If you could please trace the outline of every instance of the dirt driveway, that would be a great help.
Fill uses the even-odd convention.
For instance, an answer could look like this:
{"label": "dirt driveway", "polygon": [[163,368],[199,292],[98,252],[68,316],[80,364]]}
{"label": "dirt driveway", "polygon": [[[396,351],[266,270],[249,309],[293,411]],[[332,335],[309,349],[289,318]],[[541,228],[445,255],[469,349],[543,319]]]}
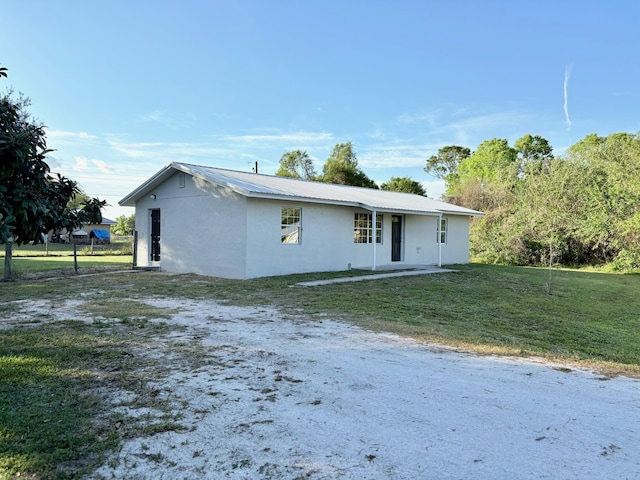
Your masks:
{"label": "dirt driveway", "polygon": [[624,378],[605,380],[591,373],[520,360],[485,358],[453,352],[390,335],[373,333],[328,319],[311,320],[267,309],[224,306],[210,301],[164,299],[153,304],[181,311],[170,320],[187,328],[172,335],[186,342],[198,342],[209,363],[195,371],[177,361],[170,375],[156,386],[182,409],[188,433],[167,432],[126,442],[121,452],[97,473],[107,478],[181,479],[186,478],[225,479],[456,479],[474,478],[509,479],[639,478],[640,472],[640,382]]}

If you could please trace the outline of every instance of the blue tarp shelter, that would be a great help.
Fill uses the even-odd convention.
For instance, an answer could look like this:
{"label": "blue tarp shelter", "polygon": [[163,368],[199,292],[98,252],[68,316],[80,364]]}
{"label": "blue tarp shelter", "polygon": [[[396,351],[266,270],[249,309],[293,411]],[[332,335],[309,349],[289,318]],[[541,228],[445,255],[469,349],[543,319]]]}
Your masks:
{"label": "blue tarp shelter", "polygon": [[91,233],[91,237],[94,238],[99,241],[105,242],[109,242],[110,240],[110,236],[108,231],[99,229],[94,229]]}

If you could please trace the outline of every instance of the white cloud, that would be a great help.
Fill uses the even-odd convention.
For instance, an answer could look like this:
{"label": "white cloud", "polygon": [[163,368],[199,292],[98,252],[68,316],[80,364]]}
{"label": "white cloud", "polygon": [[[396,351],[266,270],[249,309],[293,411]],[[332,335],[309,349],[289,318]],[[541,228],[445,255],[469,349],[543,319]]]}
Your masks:
{"label": "white cloud", "polygon": [[83,156],[77,156],[74,158],[75,162],[71,168],[73,172],[86,172],[94,170],[94,166],[100,172],[106,174],[113,174],[112,170],[110,169],[105,161],[94,159],[89,159]]}
{"label": "white cloud", "polygon": [[417,146],[397,146],[381,147],[374,147],[362,152],[357,152],[359,165],[366,168],[406,168],[423,166],[426,159],[425,148]]}
{"label": "white cloud", "polygon": [[424,181],[420,182],[425,189],[427,193],[428,197],[433,198],[439,200],[441,196],[445,193],[446,187],[446,183],[442,180],[437,180],[435,181]]}
{"label": "white cloud", "polygon": [[47,137],[55,139],[64,140],[91,140],[97,138],[93,135],[89,134],[85,132],[75,132],[55,130],[48,130],[46,133]]}
{"label": "white cloud", "polygon": [[112,173],[105,162],[101,160],[97,160],[93,159],[92,162],[98,169],[99,170],[103,173],[109,174]]}
{"label": "white cloud", "polygon": [[176,113],[159,110],[154,110],[152,112],[139,116],[139,120],[143,123],[158,123],[170,129],[182,129],[191,128],[197,121],[197,117],[191,113]]}
{"label": "white cloud", "polygon": [[373,145],[362,151],[357,151],[360,166],[371,168],[409,168],[418,167],[423,168],[427,158],[435,153],[446,144],[440,143],[410,144],[410,141],[395,140],[393,145]]}
{"label": "white cloud", "polygon": [[128,157],[138,159],[146,159],[164,162],[193,157],[214,157],[221,154],[228,154],[230,150],[228,147],[220,147],[213,144],[201,143],[175,142],[133,142],[111,141],[110,144],[113,149],[122,154]]}
{"label": "white cloud", "polygon": [[225,137],[230,141],[237,143],[245,143],[253,145],[257,143],[270,144],[281,144],[298,145],[323,143],[334,140],[334,136],[330,133],[324,132],[296,132],[292,133],[262,134],[251,135],[235,136]]}
{"label": "white cloud", "polygon": [[89,160],[85,157],[77,156],[79,157],[75,157],[75,163],[73,167],[72,166],[72,170],[77,172],[89,170]]}
{"label": "white cloud", "polygon": [[414,136],[420,138],[433,139],[432,144],[437,144],[441,146],[455,144],[473,148],[482,141],[497,136],[508,137],[520,125],[527,125],[532,117],[529,113],[516,110],[495,111],[486,113],[453,107],[448,110],[441,109],[425,113],[406,113],[397,117],[397,121],[411,128]]}

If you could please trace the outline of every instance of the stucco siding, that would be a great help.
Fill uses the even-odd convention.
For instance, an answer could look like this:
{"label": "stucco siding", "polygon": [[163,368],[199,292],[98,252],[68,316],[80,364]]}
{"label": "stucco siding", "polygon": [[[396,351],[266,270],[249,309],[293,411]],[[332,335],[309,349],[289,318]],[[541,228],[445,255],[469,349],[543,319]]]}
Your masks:
{"label": "stucco siding", "polygon": [[[373,264],[373,245],[369,243],[359,244],[353,242],[354,213],[372,213],[365,210],[316,204],[249,199],[247,219],[247,278],[294,273],[344,270],[348,268],[370,268]],[[398,264],[437,264],[439,260],[437,237],[438,216],[403,215],[402,246],[402,259]],[[442,245],[443,263],[459,263],[468,261],[468,243],[453,237],[468,228],[468,219],[455,219],[449,223],[453,235],[448,245]],[[301,207],[301,231],[299,244],[282,244],[280,235],[281,211],[285,207]],[[376,245],[376,265],[392,265],[392,213],[378,213],[383,217],[382,243]],[[465,248],[460,252],[452,252],[458,248]]]}
{"label": "stucco siding", "polygon": [[150,244],[149,240],[150,236],[150,229],[149,210],[152,204],[150,200],[146,198],[136,202],[135,213],[135,230],[137,237],[136,249],[137,251],[136,266],[141,267],[147,267],[152,265],[150,258]]}
{"label": "stucco siding", "polygon": [[189,176],[183,181],[180,177],[183,173],[176,173],[153,192],[155,200],[148,197],[138,202],[136,206],[136,228],[138,232],[138,266],[155,265],[150,260],[150,209],[161,209],[161,259],[159,265],[165,271],[181,273],[188,272],[232,278],[244,278],[246,267],[246,198],[222,187],[218,187]]}
{"label": "stucco siding", "polygon": [[[248,207],[247,222],[247,278],[318,271],[346,270],[352,260],[353,228],[353,215],[348,209],[320,204],[249,199],[247,203]],[[281,210],[288,207],[301,208],[301,230],[298,244],[282,244],[281,239]]]}
{"label": "stucco siding", "polygon": [[469,263],[469,227],[470,221],[468,216],[444,216],[447,220],[447,243],[442,245],[442,263],[446,264]]}
{"label": "stucco siding", "polygon": [[436,229],[437,229],[438,216],[412,215],[408,215],[404,217],[405,230],[403,236],[404,248],[404,260],[407,264],[432,265],[438,263],[438,250]]}

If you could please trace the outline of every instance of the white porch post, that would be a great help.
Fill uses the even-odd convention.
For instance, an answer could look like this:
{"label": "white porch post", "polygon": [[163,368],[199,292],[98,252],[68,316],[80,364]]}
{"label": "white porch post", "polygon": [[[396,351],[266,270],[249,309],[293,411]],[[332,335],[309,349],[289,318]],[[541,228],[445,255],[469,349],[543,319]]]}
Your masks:
{"label": "white porch post", "polygon": [[441,213],[438,217],[437,235],[438,249],[438,267],[442,266],[442,241],[441,235],[442,215]]}
{"label": "white porch post", "polygon": [[373,259],[372,270],[375,271],[376,269],[376,265],[377,261],[376,256],[376,229],[377,213],[374,209],[372,212],[372,233],[373,255]]}

